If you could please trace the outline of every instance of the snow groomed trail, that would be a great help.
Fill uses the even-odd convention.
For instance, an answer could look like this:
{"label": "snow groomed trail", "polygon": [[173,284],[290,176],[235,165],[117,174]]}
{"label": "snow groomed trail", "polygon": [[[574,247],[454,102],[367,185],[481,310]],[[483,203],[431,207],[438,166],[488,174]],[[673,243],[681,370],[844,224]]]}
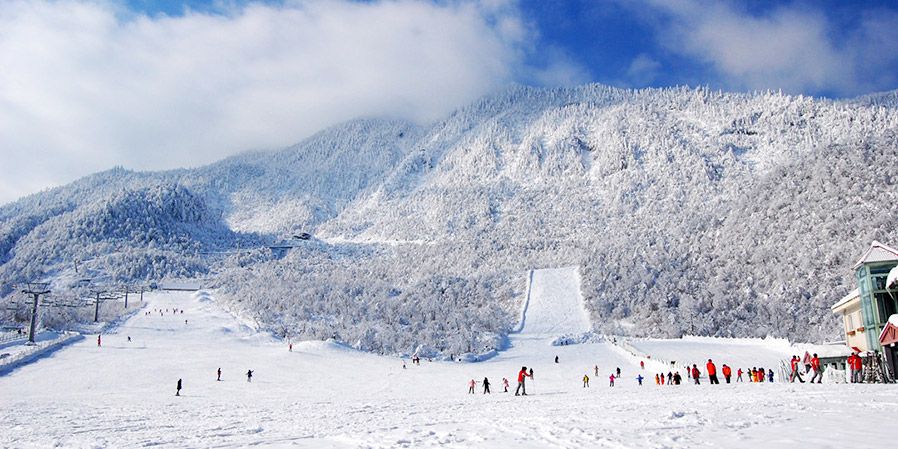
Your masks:
{"label": "snow groomed trail", "polygon": [[[172,293],[146,295],[145,310],[126,321],[98,347],[94,335],[0,377],[0,447],[28,448],[65,447],[120,448],[159,446],[185,448],[220,447],[364,448],[400,447],[631,448],[773,448],[798,446],[837,447],[860,443],[865,447],[887,447],[894,440],[890,427],[866,425],[891,415],[898,396],[896,386],[753,384],[667,387],[637,386],[634,377],[640,372],[635,360],[601,343],[554,347],[535,337],[484,363],[423,362],[404,369],[399,359],[360,353],[330,342],[298,342],[290,353],[285,343],[243,325],[207,296]],[[502,393],[501,378],[508,377],[514,389],[515,375],[521,365],[534,366],[535,376],[526,398]],[[493,395],[466,394],[466,382],[487,376],[493,384]],[[584,389],[580,378],[597,363],[602,374]],[[607,375],[620,363],[623,375],[615,388],[607,387]],[[174,396],[177,379],[184,379],[182,397]],[[247,369],[255,370],[252,384],[244,376]],[[218,367],[223,371],[221,383],[215,380]],[[163,311],[184,308],[184,314]],[[526,332],[514,338],[532,338]]]}
{"label": "snow groomed trail", "polygon": [[527,297],[519,331],[523,334],[546,336],[558,336],[568,334],[578,334],[590,331],[591,327],[589,316],[583,306],[580,285],[579,266],[562,268],[534,270],[530,272]]}

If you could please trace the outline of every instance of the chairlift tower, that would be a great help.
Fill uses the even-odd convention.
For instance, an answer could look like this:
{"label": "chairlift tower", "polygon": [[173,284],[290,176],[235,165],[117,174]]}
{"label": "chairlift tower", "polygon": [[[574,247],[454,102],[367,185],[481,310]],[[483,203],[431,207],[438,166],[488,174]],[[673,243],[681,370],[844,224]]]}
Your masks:
{"label": "chairlift tower", "polygon": [[35,336],[40,298],[41,295],[45,295],[50,293],[49,287],[49,283],[39,282],[30,282],[25,284],[25,288],[21,292],[32,295],[33,299],[33,307],[30,325],[29,340],[30,344],[35,342]]}
{"label": "chairlift tower", "polygon": [[95,293],[95,312],[94,323],[99,322],[99,314],[100,302],[105,301],[116,300],[120,298],[120,296],[110,292],[106,290],[97,290]]}

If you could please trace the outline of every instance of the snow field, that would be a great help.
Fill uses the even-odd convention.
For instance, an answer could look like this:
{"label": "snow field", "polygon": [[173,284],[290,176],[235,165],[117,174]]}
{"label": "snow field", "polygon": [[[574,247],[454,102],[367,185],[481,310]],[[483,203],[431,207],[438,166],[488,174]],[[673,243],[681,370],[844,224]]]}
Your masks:
{"label": "snow field", "polygon": [[[890,413],[898,399],[896,386],[755,384],[656,387],[649,379],[639,388],[633,378],[640,371],[636,360],[608,342],[552,347],[549,339],[525,333],[512,336],[513,347],[486,363],[421,362],[420,367],[394,358],[361,353],[330,342],[297,342],[290,353],[285,343],[243,325],[207,297],[170,293],[147,295],[145,310],[183,308],[185,314],[138,313],[105,337],[99,349],[94,335],[0,378],[0,447],[292,447],[296,448],[479,447],[553,448],[558,447],[637,448],[752,447],[775,448],[808,444],[831,448],[862,440],[867,447],[886,447],[894,438],[886,426],[865,426]],[[529,381],[527,398],[501,393],[501,377],[508,377],[512,391],[520,365],[534,366],[535,380]],[[466,394],[466,382],[488,376],[494,394]],[[619,365],[623,375],[614,388],[608,388],[608,375]],[[585,372],[592,378],[590,389],[582,388],[581,379]],[[181,397],[174,396],[177,379],[185,381]],[[223,382],[215,382],[215,369],[223,368]],[[246,369],[254,369],[253,383],[246,383]],[[598,363],[601,375],[595,378],[591,369]]]}

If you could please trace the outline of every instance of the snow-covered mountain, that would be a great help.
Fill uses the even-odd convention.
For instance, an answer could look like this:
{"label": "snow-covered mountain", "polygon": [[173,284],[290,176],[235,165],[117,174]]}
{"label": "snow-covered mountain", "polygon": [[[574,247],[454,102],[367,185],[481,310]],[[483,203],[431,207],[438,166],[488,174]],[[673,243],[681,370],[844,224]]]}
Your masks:
{"label": "snow-covered mountain", "polygon": [[[293,147],[278,152],[245,154],[199,169],[137,174],[119,168],[0,207],[0,277],[14,281],[59,271],[77,259],[117,278],[143,279],[209,272],[233,308],[285,334],[321,337],[336,334],[363,349],[403,352],[423,345],[436,352],[478,351],[500,345],[515,322],[527,269],[580,265],[584,301],[596,330],[636,334],[776,335],[804,339],[836,337],[838,327],[827,306],[850,289],[850,263],[871,240],[895,241],[898,110],[876,100],[835,101],[774,93],[735,94],[685,88],[630,90],[590,85],[559,89],[513,87],[456,111],[443,121],[424,127],[394,120],[358,120],[326,130]],[[269,254],[263,243],[307,231],[320,238],[283,256]],[[243,251],[231,258],[203,256],[239,248]],[[162,250],[167,264],[156,264]],[[42,246],[55,249],[40,257]],[[112,260],[106,254],[128,254]]]}

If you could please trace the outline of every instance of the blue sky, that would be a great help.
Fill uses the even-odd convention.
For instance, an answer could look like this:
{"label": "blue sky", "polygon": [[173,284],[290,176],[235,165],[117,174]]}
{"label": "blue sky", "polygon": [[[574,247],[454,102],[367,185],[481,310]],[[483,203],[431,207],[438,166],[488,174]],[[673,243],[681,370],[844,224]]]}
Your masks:
{"label": "blue sky", "polygon": [[396,117],[424,124],[441,119],[457,108],[514,83],[553,87],[594,82],[629,88],[700,85],[728,91],[781,90],[786,93],[843,98],[898,88],[898,7],[895,2],[878,1],[592,0],[281,0],[261,3],[238,0],[0,0],[0,158],[0,203],[115,166],[138,170],[158,170],[203,165],[246,150],[283,148],[329,126],[359,117]]}
{"label": "blue sky", "polygon": [[[562,59],[577,68],[569,80],[556,80],[554,84],[589,82],[597,82],[623,87],[660,87],[678,85],[706,85],[726,90],[774,89],[793,93],[840,98],[898,88],[898,77],[883,74],[898,72],[898,2],[882,0],[858,1],[833,0],[793,1],[754,0],[706,2],[704,6],[716,4],[716,9],[700,7],[697,11],[706,18],[689,17],[689,12],[681,13],[691,1],[591,0],[523,0],[512,2],[534,37],[527,51],[527,64],[532,67],[542,67]],[[682,50],[669,45],[678,38],[665,31],[670,27],[712,27],[715,20],[730,14],[736,22],[753,20],[786,28],[807,25],[801,18],[811,18],[810,24],[822,27],[821,44],[828,44],[837,54],[834,61],[822,61],[855,68],[857,73],[847,74],[832,73],[829,80],[802,81],[784,82],[783,76],[797,76],[792,72],[770,67],[771,74],[766,78],[763,73],[748,75],[741,70],[722,67],[714,58],[701,57],[701,49]],[[208,0],[130,0],[130,8],[143,14],[180,16],[189,11],[210,14],[225,14],[253,2]],[[868,61],[863,55],[852,54],[852,47],[865,40],[880,60],[867,70]],[[872,19],[880,19],[882,45],[870,44],[867,30]],[[553,84],[525,71],[516,75],[517,81],[529,84]],[[300,2],[280,1],[260,2],[282,8]],[[719,35],[724,43],[729,36]],[[788,46],[790,41],[784,38],[783,45]],[[802,41],[798,38],[794,45],[800,46]]]}

